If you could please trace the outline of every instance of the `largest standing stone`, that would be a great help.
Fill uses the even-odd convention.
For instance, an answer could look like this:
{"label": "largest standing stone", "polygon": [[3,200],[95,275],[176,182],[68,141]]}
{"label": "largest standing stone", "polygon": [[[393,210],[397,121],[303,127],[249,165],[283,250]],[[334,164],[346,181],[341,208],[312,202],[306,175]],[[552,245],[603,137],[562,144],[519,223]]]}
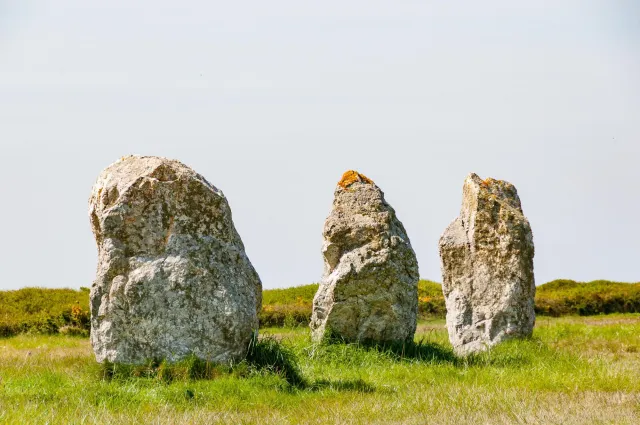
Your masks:
{"label": "largest standing stone", "polygon": [[535,320],[534,305],[535,288],[533,267],[534,249],[532,233],[528,220],[523,214],[516,188],[508,182],[492,179],[483,180],[475,174],[470,174],[465,181],[463,189],[463,200],[460,216],[452,222],[441,237],[439,245],[443,278],[443,290],[447,311],[447,325],[450,340],[457,354],[464,355],[484,350],[510,337],[524,337],[531,336]]}
{"label": "largest standing stone", "polygon": [[347,171],[336,188],[333,208],[325,223],[323,234],[324,242],[322,250],[325,267],[324,277],[314,298],[311,325],[313,338],[318,341],[326,335],[341,338],[347,341],[384,342],[412,340],[416,329],[417,307],[417,284],[419,277],[417,260],[403,225],[398,219],[393,208],[385,201],[383,192],[369,179],[354,171]]}
{"label": "largest standing stone", "polygon": [[227,363],[243,359],[253,334],[258,328],[258,311],[261,305],[261,282],[245,253],[243,244],[233,224],[230,208],[223,193],[190,168],[177,161],[158,157],[128,156],[105,168],[92,189],[89,211],[92,228],[98,247],[98,264],[96,278],[91,289],[91,341],[97,360],[126,363],[141,363],[148,359],[164,359],[176,361],[190,355],[214,362]]}

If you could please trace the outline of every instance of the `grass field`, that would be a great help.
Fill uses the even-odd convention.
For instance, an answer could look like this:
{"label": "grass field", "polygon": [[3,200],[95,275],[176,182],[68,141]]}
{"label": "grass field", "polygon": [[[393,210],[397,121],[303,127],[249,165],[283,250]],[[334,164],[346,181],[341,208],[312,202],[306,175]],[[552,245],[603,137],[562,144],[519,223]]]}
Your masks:
{"label": "grass field", "polygon": [[146,377],[133,377],[129,374],[110,376],[94,360],[88,339],[61,335],[20,335],[0,340],[0,423],[16,424],[69,423],[248,423],[271,424],[295,423],[506,424],[640,424],[640,314],[615,314],[606,316],[538,318],[533,340],[508,342],[485,354],[464,360],[452,355],[442,319],[421,321],[416,338],[421,344],[402,350],[339,344],[315,346],[310,341],[307,327],[262,329],[262,337],[270,335],[281,343],[269,339],[271,348],[282,348],[285,354],[294,354],[305,383],[292,387],[281,374],[264,367],[243,363],[229,370],[217,369],[209,373],[210,379],[191,379],[188,375],[153,373]]}

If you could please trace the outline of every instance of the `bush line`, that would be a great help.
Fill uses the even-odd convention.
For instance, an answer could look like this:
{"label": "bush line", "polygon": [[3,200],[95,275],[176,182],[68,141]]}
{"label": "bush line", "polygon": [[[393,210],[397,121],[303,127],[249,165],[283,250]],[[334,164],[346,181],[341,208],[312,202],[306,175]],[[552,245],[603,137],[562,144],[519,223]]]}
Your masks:
{"label": "bush line", "polygon": [[[90,328],[89,301],[89,289],[84,287],[79,290],[40,288],[25,288],[13,291],[0,291],[0,337],[6,337],[22,333],[54,334],[61,333],[72,335],[87,336]],[[640,313],[640,283],[625,283],[600,280],[584,283],[562,279],[550,282],[538,287],[535,302],[536,315],[551,316],[578,315],[582,316],[617,313]],[[260,327],[284,327],[307,326],[310,321],[313,297],[318,287],[317,283],[293,288],[265,290],[263,294],[263,307],[259,317]],[[421,279],[418,290],[418,309],[421,318],[444,318],[446,311],[440,284]]]}

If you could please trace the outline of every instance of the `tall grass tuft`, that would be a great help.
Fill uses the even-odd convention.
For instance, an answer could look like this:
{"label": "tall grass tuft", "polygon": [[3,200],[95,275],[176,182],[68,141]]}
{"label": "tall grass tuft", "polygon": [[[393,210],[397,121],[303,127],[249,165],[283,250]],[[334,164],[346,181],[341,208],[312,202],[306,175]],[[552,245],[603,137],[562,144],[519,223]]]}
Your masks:
{"label": "tall grass tuft", "polygon": [[175,381],[182,381],[212,379],[227,375],[242,375],[242,369],[229,366],[211,363],[201,359],[194,355],[192,355],[180,361],[171,363],[165,360],[157,359],[151,359],[142,364],[134,365],[115,363],[105,361],[100,365],[99,370],[102,378],[109,381],[113,380],[118,381],[128,380],[134,378],[143,378],[155,380],[168,383]]}
{"label": "tall grass tuft", "polygon": [[150,379],[168,383],[176,381],[210,380],[225,376],[244,377],[254,374],[274,374],[280,376],[291,386],[297,388],[304,388],[307,384],[302,375],[294,352],[274,338],[270,337],[258,339],[257,336],[251,340],[245,361],[231,365],[223,365],[210,362],[191,355],[182,360],[175,362],[159,359],[150,359],[144,363],[135,365],[116,363],[106,361],[101,364],[98,369],[102,379],[121,381],[139,378]]}

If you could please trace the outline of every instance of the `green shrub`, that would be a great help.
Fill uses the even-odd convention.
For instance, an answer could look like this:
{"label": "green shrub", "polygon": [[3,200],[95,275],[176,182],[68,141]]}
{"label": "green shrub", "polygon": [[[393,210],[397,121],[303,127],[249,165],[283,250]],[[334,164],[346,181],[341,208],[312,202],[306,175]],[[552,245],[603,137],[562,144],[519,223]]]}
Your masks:
{"label": "green shrub", "polygon": [[72,325],[67,325],[63,326],[58,329],[58,333],[62,334],[62,335],[82,337],[88,337],[89,335],[89,330],[84,328]]}
{"label": "green shrub", "polygon": [[[89,288],[83,288],[79,290],[65,289],[26,288],[13,291],[0,291],[0,338],[23,333],[52,334],[62,332],[78,335],[88,335],[90,328],[89,301]],[[617,313],[640,313],[640,283],[623,283],[600,280],[586,283],[577,282],[572,280],[554,280],[538,287],[535,300],[535,308],[538,315],[558,316],[567,315],[591,315]],[[313,298],[318,288],[318,284],[312,284],[292,288],[263,290],[263,306],[259,315],[260,327],[288,327],[307,326],[310,322]],[[445,303],[440,284],[422,279],[418,284],[418,309],[420,317],[444,318],[446,312]]]}
{"label": "green shrub", "polygon": [[558,316],[567,315],[590,315],[620,313],[635,313],[640,312],[640,283],[625,283],[600,280],[584,283],[568,280],[555,280],[538,287],[536,295],[536,313],[540,315]]}
{"label": "green shrub", "polygon": [[287,305],[294,304],[307,305],[311,306],[315,294],[318,290],[319,284],[311,284],[306,285],[280,289],[267,289],[263,291],[263,305]]}
{"label": "green shrub", "polygon": [[444,317],[446,313],[446,310],[444,298],[442,291],[441,285],[438,283],[426,280],[420,280],[418,284],[418,311],[420,317]]}
{"label": "green shrub", "polygon": [[307,326],[310,322],[313,298],[319,286],[318,283],[296,287],[281,289],[271,289],[263,291],[263,305],[259,317],[260,327],[286,327]]}
{"label": "green shrub", "polygon": [[31,333],[50,334],[57,333],[63,326],[71,326],[88,331],[90,327],[89,300],[89,292],[85,289],[78,290],[66,289],[34,288],[24,288],[19,290],[9,291],[0,291],[0,337],[5,337],[23,333]]}
{"label": "green shrub", "polygon": [[299,305],[293,304],[289,305],[281,304],[275,304],[271,305],[264,305],[259,315],[260,327],[288,327],[305,326],[309,324],[311,316],[312,306],[310,305]]}

